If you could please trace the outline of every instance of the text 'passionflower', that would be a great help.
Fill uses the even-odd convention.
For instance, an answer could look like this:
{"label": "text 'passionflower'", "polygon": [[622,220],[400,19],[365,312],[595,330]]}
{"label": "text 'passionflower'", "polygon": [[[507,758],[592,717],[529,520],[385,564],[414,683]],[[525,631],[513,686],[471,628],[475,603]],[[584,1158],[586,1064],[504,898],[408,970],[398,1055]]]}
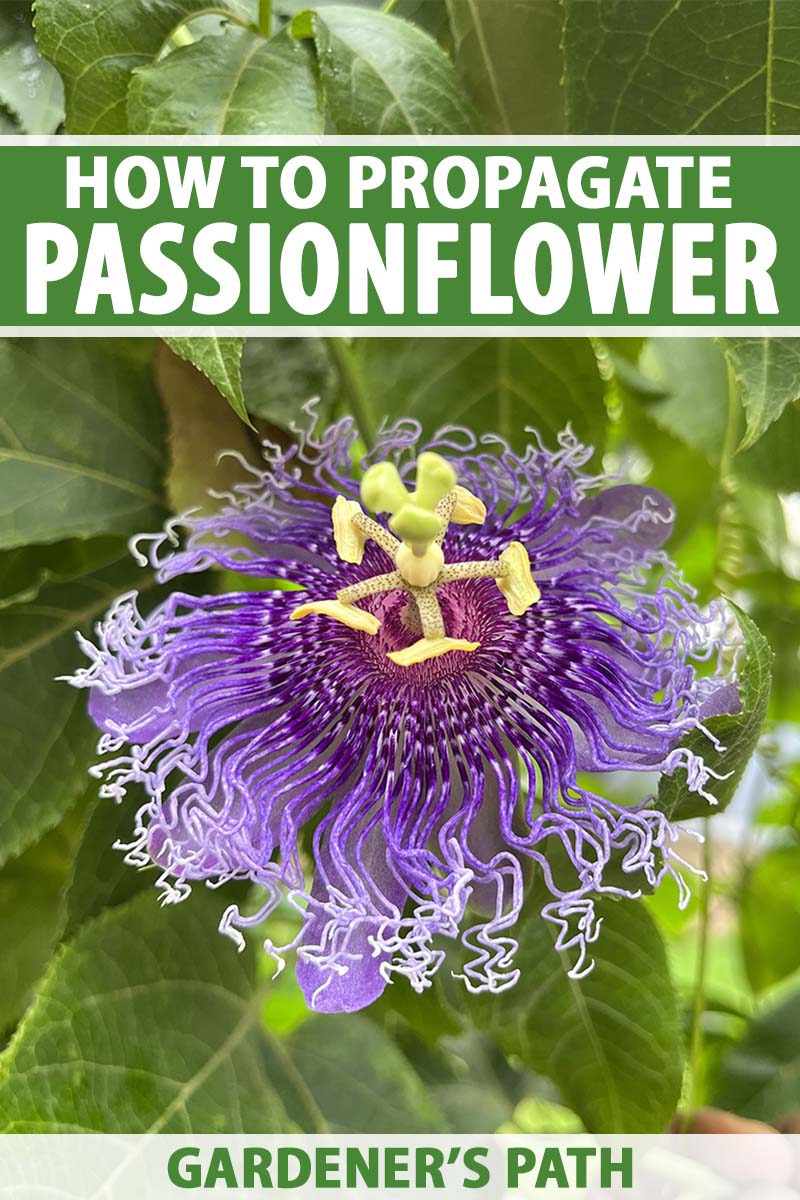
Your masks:
{"label": "text 'passionflower'", "polygon": [[[597,895],[635,896],[671,875],[687,898],[674,848],[677,832],[649,801],[623,808],[587,787],[579,771],[685,771],[689,788],[708,797],[710,770],[680,742],[710,714],[737,709],[736,687],[720,670],[724,613],[699,609],[661,548],[672,528],[672,504],[653,488],[618,484],[583,472],[591,453],[566,432],[552,454],[536,438],[521,457],[496,438],[448,428],[426,447],[411,420],[390,427],[357,471],[351,464],[356,432],[347,419],[285,453],[266,447],[266,469],[237,490],[214,516],[182,518],[161,534],[135,539],[134,551],[164,581],[214,566],[301,585],[307,592],[268,590],[198,597],[178,591],[144,618],[133,593],[120,598],[97,629],[97,645],[81,640],[90,661],[70,682],[91,689],[90,713],[100,728],[102,794],[120,801],[132,782],[145,789],[126,859],[133,865],[157,864],[166,901],[183,899],[194,881],[250,880],[264,889],[265,903],[255,916],[230,906],[220,928],[241,943],[241,930],[266,920],[285,895],[305,916],[297,944],[297,977],[313,1009],[356,1010],[376,999],[394,972],[423,989],[444,957],[444,939],[460,937],[465,948],[463,977],[470,990],[499,990],[516,982],[514,930],[527,877],[539,871],[551,895],[541,914],[557,928],[556,947],[572,950],[575,975],[590,969]],[[313,880],[306,882],[303,836],[313,864]],[[392,513],[388,527],[364,511]],[[278,959],[288,949],[265,945]]]}

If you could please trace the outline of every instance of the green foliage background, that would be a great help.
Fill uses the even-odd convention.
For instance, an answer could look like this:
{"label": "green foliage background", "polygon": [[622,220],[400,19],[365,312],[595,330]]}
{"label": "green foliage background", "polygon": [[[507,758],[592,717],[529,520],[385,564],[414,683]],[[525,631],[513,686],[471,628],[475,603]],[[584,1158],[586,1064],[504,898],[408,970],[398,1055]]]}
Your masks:
{"label": "green foliage background", "polygon": [[[153,340],[8,339],[0,342],[0,946],[0,1128],[8,1132],[99,1131],[655,1131],[665,1127],[680,1101],[713,1103],[774,1123],[800,1108],[800,681],[797,640],[800,589],[800,343],[791,339],[300,339],[250,341],[222,338]],[[81,694],[53,681],[79,664],[73,629],[89,629],[117,593],[136,587],[153,603],[159,589],[127,556],[126,538],[236,482],[238,460],[216,458],[227,447],[256,463],[262,435],[285,443],[312,395],[326,421],[349,411],[368,442],[382,419],[413,415],[429,428],[455,419],[522,444],[529,423],[550,439],[567,423],[596,449],[596,463],[665,489],[679,505],[672,552],[705,599],[723,591],[738,603],[746,653],[741,718],[716,718],[727,751],[717,821],[671,780],[651,783],[665,811],[706,821],[709,880],[682,915],[669,888],[640,902],[606,902],[595,973],[576,983],[538,913],[535,883],[520,931],[522,983],[502,996],[469,998],[445,970],[422,998],[397,983],[365,1014],[334,1017],[309,1015],[290,971],[272,980],[267,961],[212,934],[227,893],[198,891],[178,908],[158,908],[150,874],[126,868],[112,844],[127,837],[134,805],[97,804],[88,771],[96,742]],[[732,5],[706,0],[403,0],[303,7],[294,0],[37,0],[34,31],[27,2],[0,7],[0,128],[3,132],[148,133],[800,133],[800,60],[789,0],[746,0]],[[617,800],[637,799],[642,777],[605,781]],[[201,589],[234,588],[234,579],[217,574],[195,581]]]}

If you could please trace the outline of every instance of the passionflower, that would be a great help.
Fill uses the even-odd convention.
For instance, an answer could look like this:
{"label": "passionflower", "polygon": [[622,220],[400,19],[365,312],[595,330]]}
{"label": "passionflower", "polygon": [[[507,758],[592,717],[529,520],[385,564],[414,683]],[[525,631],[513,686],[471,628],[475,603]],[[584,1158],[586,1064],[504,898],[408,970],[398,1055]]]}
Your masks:
{"label": "passionflower", "polygon": [[[357,431],[347,419],[319,434],[312,422],[291,451],[265,446],[265,463],[211,515],[189,515],[133,542],[134,553],[163,581],[216,566],[264,579],[264,589],[200,596],[177,591],[145,617],[134,593],[120,597],[83,647],[91,663],[69,681],[91,689],[89,711],[99,728],[101,794],[120,802],[132,783],[144,790],[126,857],[132,865],[156,864],[165,901],[182,900],[194,883],[246,879],[262,888],[263,904],[255,914],[230,906],[220,928],[239,942],[286,898],[304,915],[296,946],[298,979],[311,1007],[324,1011],[357,1010],[376,999],[394,974],[422,990],[444,958],[446,939],[460,939],[463,980],[471,990],[501,990],[516,982],[514,930],[528,877],[539,871],[549,894],[541,915],[555,925],[557,949],[572,951],[573,974],[587,972],[599,926],[594,904],[601,894],[634,897],[672,876],[683,904],[688,894],[675,848],[678,832],[648,798],[627,808],[602,796],[583,772],[685,772],[688,787],[712,799],[713,773],[682,742],[709,714],[736,709],[736,683],[722,670],[725,622],[721,606],[701,609],[662,549],[673,522],[673,505],[653,488],[612,482],[584,471],[591,454],[567,430],[551,453],[534,434],[521,457],[498,438],[449,427],[424,446],[417,423],[405,420],[387,429],[357,466]],[[266,938],[265,947],[281,964],[287,949]],[[277,579],[306,590],[278,590]]]}

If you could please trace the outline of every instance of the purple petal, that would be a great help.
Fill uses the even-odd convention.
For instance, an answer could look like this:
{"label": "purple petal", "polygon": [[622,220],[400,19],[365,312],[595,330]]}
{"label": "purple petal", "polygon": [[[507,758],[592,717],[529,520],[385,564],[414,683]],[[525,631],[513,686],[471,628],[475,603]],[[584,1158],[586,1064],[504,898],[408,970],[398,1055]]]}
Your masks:
{"label": "purple petal", "polygon": [[729,714],[737,715],[741,712],[741,701],[738,687],[736,683],[724,683],[715,687],[701,702],[699,711],[700,719],[704,721],[711,717]]}
{"label": "purple petal", "polygon": [[122,733],[132,742],[146,742],[157,736],[172,719],[168,682],[164,680],[154,680],[109,694],[94,688],[89,697],[88,709],[90,717],[100,729],[113,736]]}
{"label": "purple petal", "polygon": [[[326,841],[321,842],[316,854],[316,867],[309,905],[310,916],[304,928],[297,963],[297,978],[310,1006],[318,1012],[351,1012],[366,1007],[381,995],[388,981],[380,969],[392,956],[375,948],[373,941],[387,920],[397,920],[407,896],[406,889],[389,868],[381,828],[375,828],[364,839],[361,861],[363,893],[353,899],[353,914],[349,926],[332,930],[333,921],[328,907],[335,892],[334,904],[338,907],[349,888],[341,862]],[[308,957],[309,947],[319,948],[323,953],[313,959]]]}
{"label": "purple petal", "polygon": [[675,517],[675,507],[671,500],[657,489],[634,484],[623,484],[610,487],[594,496],[581,502],[578,509],[579,521],[588,532],[603,530],[605,536],[601,544],[604,552],[618,554],[629,552],[637,558],[662,547],[671,535]]}

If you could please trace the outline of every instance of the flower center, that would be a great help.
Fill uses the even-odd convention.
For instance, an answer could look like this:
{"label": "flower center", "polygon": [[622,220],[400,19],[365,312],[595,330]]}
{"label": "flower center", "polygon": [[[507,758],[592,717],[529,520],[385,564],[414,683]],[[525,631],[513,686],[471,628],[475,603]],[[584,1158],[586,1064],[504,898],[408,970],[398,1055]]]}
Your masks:
{"label": "flower center", "polygon": [[457,581],[493,579],[504,596],[510,612],[520,616],[541,597],[532,576],[527,552],[520,542],[511,542],[497,559],[446,563],[442,547],[449,524],[481,524],[487,512],[479,498],[457,484],[455,471],[446,460],[434,452],[423,452],[417,463],[416,489],[409,493],[395,465],[387,462],[374,465],[366,472],[361,487],[362,501],[375,512],[390,512],[389,530],[365,514],[358,503],[339,496],[332,509],[334,539],[339,556],[344,562],[361,563],[367,539],[373,541],[390,556],[395,569],[340,589],[334,598],[306,602],[292,612],[291,620],[311,614],[324,615],[374,636],[382,625],[377,615],[358,606],[360,601],[389,592],[405,593],[404,618],[421,636],[409,647],[388,652],[387,657],[402,667],[410,667],[455,650],[473,652],[481,643],[448,636],[439,596],[439,588]]}

